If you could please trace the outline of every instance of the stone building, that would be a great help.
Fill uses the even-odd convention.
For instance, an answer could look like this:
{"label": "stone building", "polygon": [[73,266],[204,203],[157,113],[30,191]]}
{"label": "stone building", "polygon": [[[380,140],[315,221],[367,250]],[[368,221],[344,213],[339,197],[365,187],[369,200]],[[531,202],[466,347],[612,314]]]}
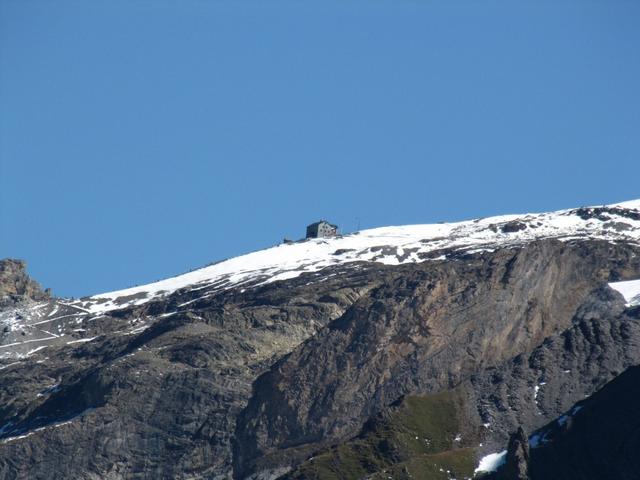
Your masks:
{"label": "stone building", "polygon": [[324,220],[319,221],[314,223],[307,226],[306,233],[306,238],[320,238],[331,237],[337,235],[338,227]]}

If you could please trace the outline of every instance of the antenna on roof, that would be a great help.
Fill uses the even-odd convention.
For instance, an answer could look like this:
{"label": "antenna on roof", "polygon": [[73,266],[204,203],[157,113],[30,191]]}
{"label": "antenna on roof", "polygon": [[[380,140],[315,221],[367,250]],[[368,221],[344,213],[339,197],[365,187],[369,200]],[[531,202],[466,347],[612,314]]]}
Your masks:
{"label": "antenna on roof", "polygon": [[360,219],[361,218],[357,217],[356,218],[357,225],[356,232],[359,232],[360,230]]}

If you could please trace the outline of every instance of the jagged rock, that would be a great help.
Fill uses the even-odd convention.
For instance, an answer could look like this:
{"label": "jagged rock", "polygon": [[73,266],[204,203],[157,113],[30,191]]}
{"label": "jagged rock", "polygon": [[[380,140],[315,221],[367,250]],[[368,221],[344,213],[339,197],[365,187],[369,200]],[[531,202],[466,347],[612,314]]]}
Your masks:
{"label": "jagged rock", "polygon": [[26,262],[18,259],[7,259],[0,260],[0,308],[4,308],[26,300],[42,300],[50,297],[50,291],[43,291],[38,283],[31,279],[26,272]]}
{"label": "jagged rock", "polygon": [[510,438],[508,446],[505,464],[501,470],[502,479],[517,480],[530,480],[529,473],[529,463],[530,459],[528,438],[521,427]]}

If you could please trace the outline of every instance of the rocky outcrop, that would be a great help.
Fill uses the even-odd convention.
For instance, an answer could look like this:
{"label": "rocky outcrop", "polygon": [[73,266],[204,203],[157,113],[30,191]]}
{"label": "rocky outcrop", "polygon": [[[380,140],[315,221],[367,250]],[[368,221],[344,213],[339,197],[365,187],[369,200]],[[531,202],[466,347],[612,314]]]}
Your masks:
{"label": "rocky outcrop", "polygon": [[26,272],[26,262],[14,259],[4,259],[0,261],[0,308],[4,308],[26,300],[42,300],[50,297],[49,291],[43,291],[38,283],[31,279]]}
{"label": "rocky outcrop", "polygon": [[517,480],[530,480],[529,471],[529,467],[530,455],[528,438],[521,427],[510,438],[507,451],[505,464],[501,471],[504,479]]}

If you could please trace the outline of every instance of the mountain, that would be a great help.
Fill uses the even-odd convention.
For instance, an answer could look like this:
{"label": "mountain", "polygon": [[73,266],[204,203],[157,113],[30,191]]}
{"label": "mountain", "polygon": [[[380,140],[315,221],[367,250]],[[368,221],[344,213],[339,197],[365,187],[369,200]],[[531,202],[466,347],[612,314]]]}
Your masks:
{"label": "mountain", "polygon": [[[24,274],[24,264],[6,259],[0,265],[0,294],[0,478],[214,479],[337,478],[469,478],[475,475],[511,475],[519,464],[533,480],[561,460],[536,460],[556,443],[536,442],[544,428],[562,421],[585,399],[594,399],[640,362],[640,200],[601,207],[586,207],[541,214],[511,215],[453,223],[378,228],[337,237],[294,242],[230,259],[163,281],[75,300],[50,297]],[[569,433],[563,447],[578,459],[580,447]]]}

